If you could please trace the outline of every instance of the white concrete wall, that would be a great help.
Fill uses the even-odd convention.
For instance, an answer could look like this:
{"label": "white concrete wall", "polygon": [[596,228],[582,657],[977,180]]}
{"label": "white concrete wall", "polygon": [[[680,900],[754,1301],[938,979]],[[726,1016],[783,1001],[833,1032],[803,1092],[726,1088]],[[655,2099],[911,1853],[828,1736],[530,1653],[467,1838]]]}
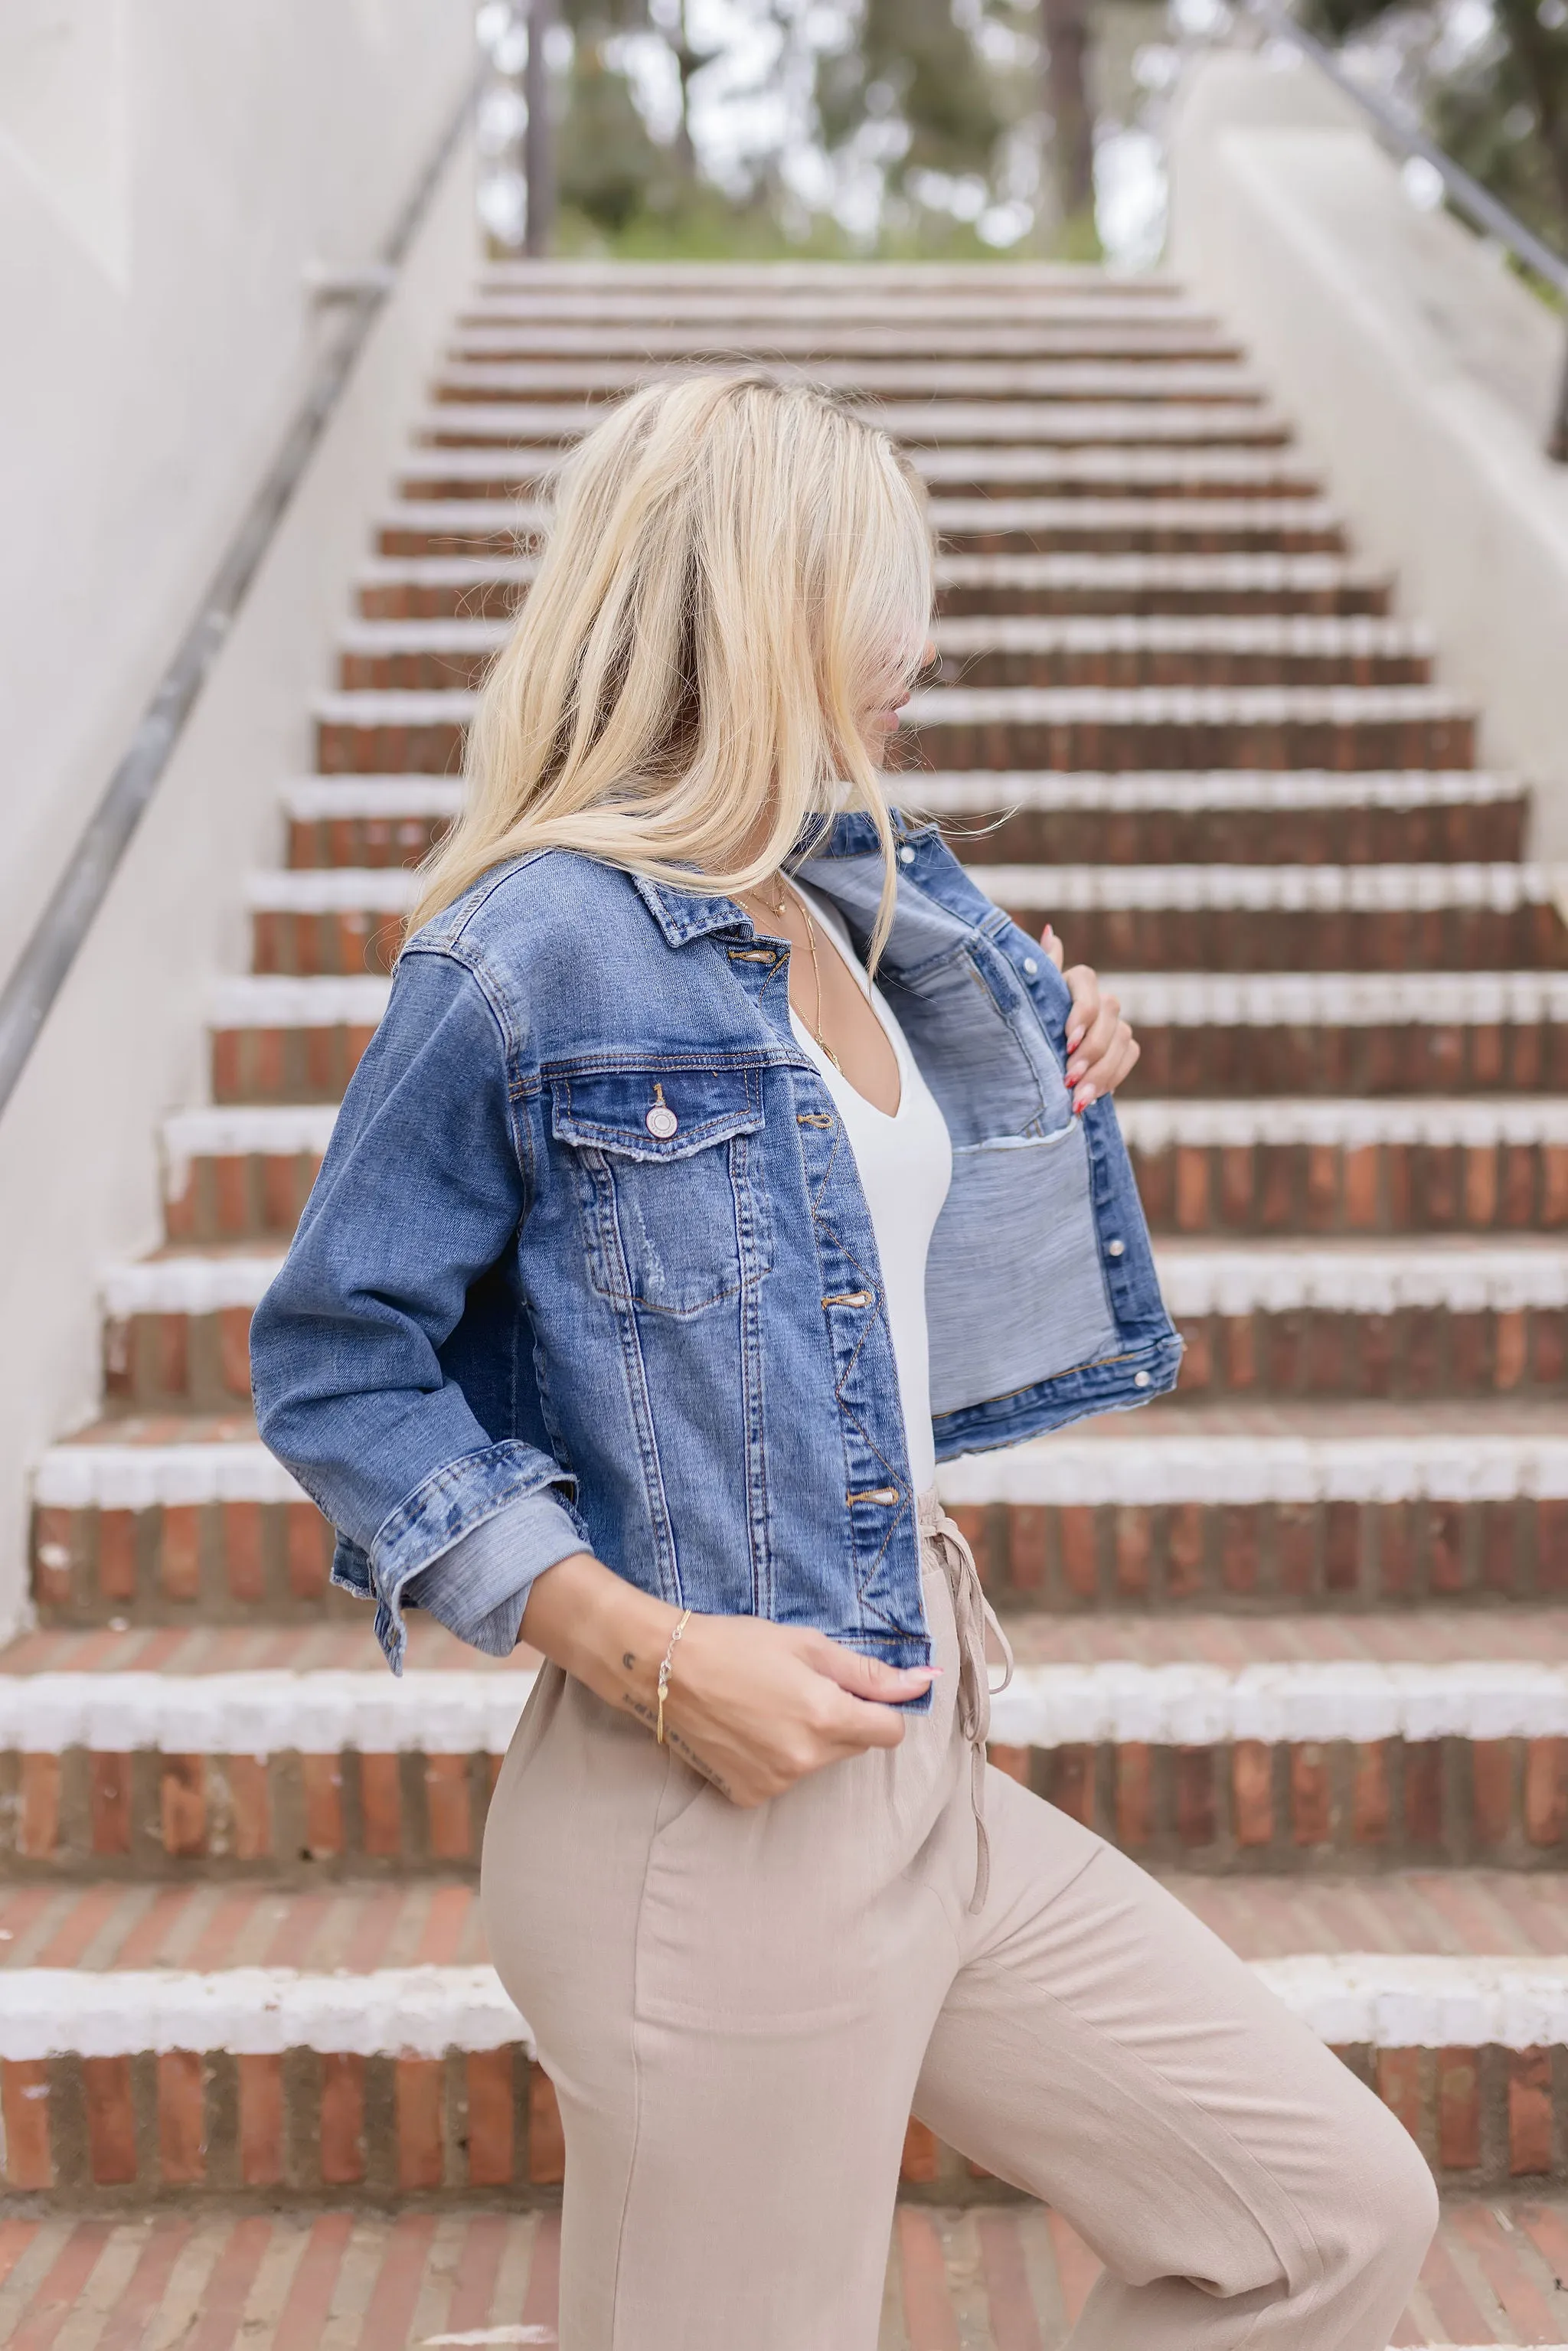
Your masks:
{"label": "white concrete wall", "polygon": [[[266,8],[204,7],[193,0],[9,0],[0,15],[0,656],[6,777],[0,863],[0,969],[7,967],[106,779],[306,381],[319,332],[302,283],[310,261],[349,267],[368,260],[404,204],[460,94],[473,55],[470,0],[271,0]],[[246,942],[239,893],[247,864],[277,854],[277,781],[307,761],[306,699],[327,677],[333,629],[442,329],[475,258],[472,157],[465,150],[451,167],[421,235],[0,1126],[0,1632],[25,1613],[26,1471],[43,1446],[95,1413],[99,1389],[96,1289],[106,1259],[154,1244],[161,1229],[154,1131],[162,1113],[205,1093],[203,1014],[212,973],[239,966]]]}
{"label": "white concrete wall", "polygon": [[1173,266],[1237,328],[1320,463],[1363,548],[1398,570],[1402,607],[1433,625],[1444,677],[1480,704],[1484,756],[1518,770],[1535,787],[1535,853],[1568,862],[1568,469],[1550,464],[1542,452],[1568,330],[1451,217],[1418,211],[1359,115],[1309,65],[1221,52],[1190,69],[1176,106],[1171,153]]}

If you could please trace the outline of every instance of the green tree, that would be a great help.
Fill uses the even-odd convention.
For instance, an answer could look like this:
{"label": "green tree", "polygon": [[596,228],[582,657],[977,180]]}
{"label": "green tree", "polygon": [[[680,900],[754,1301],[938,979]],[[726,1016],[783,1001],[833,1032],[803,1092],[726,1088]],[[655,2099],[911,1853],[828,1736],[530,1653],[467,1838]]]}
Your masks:
{"label": "green tree", "polygon": [[638,214],[648,210],[671,179],[670,155],[653,140],[624,74],[606,56],[606,32],[579,26],[576,37],[559,143],[559,190],[560,200],[610,236],[621,235]]}
{"label": "green tree", "polygon": [[816,96],[823,142],[831,153],[873,152],[894,197],[918,196],[923,174],[936,173],[950,181],[980,181],[995,198],[1021,128],[1035,124],[1061,224],[1092,223],[1093,118],[1086,75],[1091,26],[1088,0],[860,0],[848,46],[819,62]]}

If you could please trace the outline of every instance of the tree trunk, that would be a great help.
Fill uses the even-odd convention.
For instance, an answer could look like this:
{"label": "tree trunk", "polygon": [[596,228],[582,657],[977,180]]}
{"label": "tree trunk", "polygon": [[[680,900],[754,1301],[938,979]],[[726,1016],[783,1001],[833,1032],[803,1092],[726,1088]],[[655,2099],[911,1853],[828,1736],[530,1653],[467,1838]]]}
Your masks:
{"label": "tree trunk", "polygon": [[1092,211],[1093,203],[1093,120],[1087,88],[1087,53],[1090,40],[1087,0],[1040,0],[1040,26],[1045,52],[1045,95],[1052,122],[1051,158],[1062,219],[1071,220]]}
{"label": "tree trunk", "polygon": [[679,77],[680,111],[674,144],[677,168],[682,180],[688,184],[695,183],[697,174],[696,154],[690,126],[690,84],[695,74],[706,61],[706,56],[693,47],[687,26],[687,9],[683,0],[672,45]]}
{"label": "tree trunk", "polygon": [[529,0],[528,41],[525,75],[527,121],[525,139],[525,169],[527,202],[525,249],[529,257],[539,257],[549,253],[558,204],[554,127],[551,118],[546,37],[556,19],[556,0]]}

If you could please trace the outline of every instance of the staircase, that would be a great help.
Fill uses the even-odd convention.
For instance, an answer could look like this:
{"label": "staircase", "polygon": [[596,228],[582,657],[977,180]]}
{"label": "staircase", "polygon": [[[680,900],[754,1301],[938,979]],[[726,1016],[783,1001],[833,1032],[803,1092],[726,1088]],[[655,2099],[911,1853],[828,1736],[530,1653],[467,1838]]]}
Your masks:
{"label": "staircase", "polygon": [[[316,718],[316,770],[280,789],[282,864],[245,881],[249,974],[213,984],[210,1101],[168,1119],[165,1244],[104,1280],[104,1414],[38,1464],[33,1562],[38,1626],[0,1656],[0,2067],[7,2185],[69,2207],[181,2196],[549,2202],[563,2170],[555,2100],[486,1963],[474,1896],[485,1810],[531,1661],[492,1665],[417,1620],[404,1682],[385,1674],[364,1609],[328,1587],[328,1531],[254,1437],[246,1328],[312,1181],[342,1089],[382,1011],[411,871],[457,808],[455,768],[476,682],[531,571],[525,539],[541,468],[649,365],[749,348],[874,398],[928,478],[939,541],[941,679],[917,700],[917,764],[903,797],[935,814],[992,895],[1114,978],[1145,1053],[1122,1112],[1187,1361],[1169,1401],[944,1473],[1022,1668],[996,1711],[994,1760],[1160,1871],[1376,2087],[1453,2188],[1549,2189],[1568,2158],[1568,943],[1559,877],[1527,862],[1524,786],[1477,765],[1477,716],[1435,678],[1427,637],[1364,560],[1233,338],[1168,283],[1052,270],[581,269],[492,269],[464,308],[383,513]],[[948,2205],[1000,2191],[912,2125],[906,2195]]]}

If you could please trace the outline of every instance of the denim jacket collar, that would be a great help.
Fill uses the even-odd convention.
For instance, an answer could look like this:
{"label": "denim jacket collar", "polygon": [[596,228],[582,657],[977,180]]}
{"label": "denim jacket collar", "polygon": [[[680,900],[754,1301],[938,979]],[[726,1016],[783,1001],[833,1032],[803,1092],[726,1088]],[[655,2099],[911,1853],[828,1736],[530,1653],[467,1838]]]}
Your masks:
{"label": "denim jacket collar", "polygon": [[696,939],[733,930],[747,937],[754,935],[755,925],[739,904],[727,895],[674,885],[634,872],[631,877],[670,947],[681,947]]}
{"label": "denim jacket collar", "polygon": [[[735,930],[747,938],[756,935],[756,924],[736,900],[720,893],[704,892],[696,874],[690,888],[632,873],[632,879],[669,946],[679,948],[699,938]],[[862,858],[880,852],[880,841],[872,817],[858,811],[837,814],[825,832],[813,824],[804,828],[785,866],[790,872],[808,862]],[[927,828],[910,824],[896,811],[894,818],[894,839],[902,840]]]}

